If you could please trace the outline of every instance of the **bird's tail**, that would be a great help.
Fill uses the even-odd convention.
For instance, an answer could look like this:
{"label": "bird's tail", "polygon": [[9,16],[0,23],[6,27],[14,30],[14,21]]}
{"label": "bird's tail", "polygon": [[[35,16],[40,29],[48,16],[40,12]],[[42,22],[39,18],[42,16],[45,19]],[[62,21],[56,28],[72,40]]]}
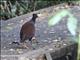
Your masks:
{"label": "bird's tail", "polygon": [[15,44],[20,45],[20,43],[18,42],[12,42],[12,44]]}

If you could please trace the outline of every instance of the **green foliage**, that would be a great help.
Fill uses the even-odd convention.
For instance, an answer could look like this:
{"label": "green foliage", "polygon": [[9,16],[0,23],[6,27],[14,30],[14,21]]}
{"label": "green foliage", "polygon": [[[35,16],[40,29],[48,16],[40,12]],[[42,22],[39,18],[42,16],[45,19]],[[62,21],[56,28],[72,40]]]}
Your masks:
{"label": "green foliage", "polygon": [[[80,60],[80,32],[79,35],[78,39],[76,36],[77,24],[78,23],[76,18],[68,11],[67,10],[63,10],[61,11],[54,16],[50,19],[48,24],[51,26],[54,25],[60,21],[61,19],[62,18],[68,15],[69,17],[68,18],[67,25],[68,29],[73,36],[77,38],[76,41],[74,41],[78,43],[78,49],[77,56],[77,60]],[[65,12],[65,13],[64,14],[64,12]]]}
{"label": "green foliage", "polygon": [[[0,10],[1,14],[0,15],[0,19],[4,20],[17,16],[25,14],[29,12],[33,11],[47,7],[58,4],[66,2],[74,2],[71,0],[53,0],[55,1],[49,0],[3,0],[1,1],[0,2]],[[75,0],[73,1],[77,1],[79,0]]]}
{"label": "green foliage", "polygon": [[78,51],[77,60],[80,60],[80,35],[79,33],[79,38],[78,47]]}
{"label": "green foliage", "polygon": [[69,16],[68,19],[67,25],[68,29],[69,30],[71,34],[75,36],[76,35],[77,23],[77,19],[67,10],[62,10],[59,12],[54,16],[50,19],[48,24],[51,26],[54,25],[60,21],[61,21],[62,18],[66,16]]}
{"label": "green foliage", "polygon": [[74,16],[70,15],[68,19],[67,25],[68,29],[71,33],[71,34],[75,36],[76,34],[77,24],[77,20]]}
{"label": "green foliage", "polygon": [[[48,22],[49,26],[50,26],[54,25],[60,21],[60,20],[68,14],[68,11],[64,10],[62,10],[57,13],[55,14],[57,15],[52,16],[50,19],[49,24]],[[62,12],[61,13],[61,11],[62,11]]]}
{"label": "green foliage", "polygon": [[46,7],[50,6],[54,3],[53,2],[45,1],[37,0],[39,1],[35,0],[28,0],[30,1],[22,0],[17,1],[19,0],[4,0],[0,2],[0,10],[1,14],[0,15],[0,19],[4,20],[17,16],[28,13],[29,12],[33,11]]}

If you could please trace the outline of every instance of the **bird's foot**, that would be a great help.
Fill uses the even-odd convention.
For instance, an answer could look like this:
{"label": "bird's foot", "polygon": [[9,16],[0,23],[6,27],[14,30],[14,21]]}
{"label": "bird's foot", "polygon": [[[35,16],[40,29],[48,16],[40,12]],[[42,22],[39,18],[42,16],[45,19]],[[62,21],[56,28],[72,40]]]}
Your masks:
{"label": "bird's foot", "polygon": [[21,46],[26,49],[32,49],[32,46],[31,45],[26,43],[22,43]]}
{"label": "bird's foot", "polygon": [[22,47],[27,49],[30,48],[26,45],[22,45]]}
{"label": "bird's foot", "polygon": [[23,48],[28,48],[28,46],[24,43],[22,43],[19,45]]}
{"label": "bird's foot", "polygon": [[38,44],[39,43],[35,37],[32,38],[32,43],[37,43]]}

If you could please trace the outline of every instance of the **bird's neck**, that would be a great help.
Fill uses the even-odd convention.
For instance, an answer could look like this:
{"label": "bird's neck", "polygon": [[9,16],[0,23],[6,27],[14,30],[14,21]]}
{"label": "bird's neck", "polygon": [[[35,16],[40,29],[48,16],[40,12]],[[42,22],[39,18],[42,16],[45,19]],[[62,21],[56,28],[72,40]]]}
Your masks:
{"label": "bird's neck", "polygon": [[36,19],[37,18],[33,18],[31,19],[35,24]]}

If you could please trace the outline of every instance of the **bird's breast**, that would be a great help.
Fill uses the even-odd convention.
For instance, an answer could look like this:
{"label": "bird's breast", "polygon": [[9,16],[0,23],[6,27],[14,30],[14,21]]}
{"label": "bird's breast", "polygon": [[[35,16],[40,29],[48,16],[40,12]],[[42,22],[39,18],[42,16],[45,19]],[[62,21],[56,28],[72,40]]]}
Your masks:
{"label": "bird's breast", "polygon": [[34,35],[35,33],[35,25],[32,23],[27,23],[23,25],[21,29],[21,31],[22,33],[27,35],[28,36]]}

